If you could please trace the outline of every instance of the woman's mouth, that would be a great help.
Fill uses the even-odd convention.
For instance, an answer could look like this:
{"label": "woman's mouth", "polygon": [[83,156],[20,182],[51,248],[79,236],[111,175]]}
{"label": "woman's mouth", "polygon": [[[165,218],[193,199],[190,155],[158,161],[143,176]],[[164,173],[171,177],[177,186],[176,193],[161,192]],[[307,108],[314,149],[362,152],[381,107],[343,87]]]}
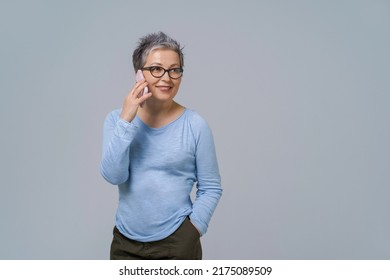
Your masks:
{"label": "woman's mouth", "polygon": [[167,86],[156,86],[159,90],[164,91],[168,91],[173,87]]}

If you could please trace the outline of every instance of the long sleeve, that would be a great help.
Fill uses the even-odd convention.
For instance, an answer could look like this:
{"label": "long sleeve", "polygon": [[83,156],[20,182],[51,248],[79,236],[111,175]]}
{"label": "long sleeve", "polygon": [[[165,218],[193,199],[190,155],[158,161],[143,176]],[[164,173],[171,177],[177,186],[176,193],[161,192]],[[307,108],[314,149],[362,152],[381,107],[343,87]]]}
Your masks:
{"label": "long sleeve", "polygon": [[210,220],[222,194],[221,182],[218,165],[214,143],[212,133],[206,122],[199,118],[196,123],[197,128],[194,134],[196,141],[196,166],[197,188],[196,198],[193,204],[193,208],[190,217],[191,220],[203,236],[206,233]]}
{"label": "long sleeve", "polygon": [[119,118],[119,111],[117,110],[110,113],[105,119],[103,133],[103,142],[102,157],[100,165],[100,171],[105,180],[112,184],[117,185],[121,184],[127,181],[129,177],[129,166],[130,162],[129,155],[130,145],[136,133],[137,128],[133,123],[129,123]]}
{"label": "long sleeve", "polygon": [[[157,128],[148,127],[137,115],[130,124],[120,118],[120,109],[112,112],[106,118],[104,124],[102,160],[100,166],[101,175],[111,184],[118,185],[119,203],[116,215],[116,225],[119,231],[128,238],[142,242],[148,242],[160,240],[170,235],[181,225],[185,218],[189,216],[202,235],[206,233],[209,222],[218,202],[222,192],[214,144],[211,132],[205,120],[193,111],[186,109],[181,116],[167,125]],[[195,201],[191,201],[191,193],[195,182],[197,186],[197,193]]]}

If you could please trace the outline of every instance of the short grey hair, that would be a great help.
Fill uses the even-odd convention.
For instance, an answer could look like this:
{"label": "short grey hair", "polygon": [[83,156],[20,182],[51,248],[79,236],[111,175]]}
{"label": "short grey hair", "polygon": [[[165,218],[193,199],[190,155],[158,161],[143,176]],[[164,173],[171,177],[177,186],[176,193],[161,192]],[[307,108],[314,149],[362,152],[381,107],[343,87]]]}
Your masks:
{"label": "short grey hair", "polygon": [[134,69],[136,71],[140,69],[145,65],[147,57],[152,50],[159,49],[167,49],[175,51],[179,56],[180,63],[180,67],[184,67],[184,56],[182,51],[183,49],[178,42],[170,37],[161,31],[156,33],[151,33],[139,39],[137,47],[134,51],[132,56]]}

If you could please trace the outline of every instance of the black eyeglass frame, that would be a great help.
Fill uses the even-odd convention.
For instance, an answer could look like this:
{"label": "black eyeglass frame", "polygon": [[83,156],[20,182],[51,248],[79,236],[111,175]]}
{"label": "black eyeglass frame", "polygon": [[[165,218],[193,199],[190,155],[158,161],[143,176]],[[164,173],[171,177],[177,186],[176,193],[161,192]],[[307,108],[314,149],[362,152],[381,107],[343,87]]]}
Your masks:
{"label": "black eyeglass frame", "polygon": [[[149,67],[145,67],[141,68],[141,70],[145,70],[149,71],[152,76],[156,78],[160,78],[164,76],[166,72],[168,72],[168,76],[172,79],[178,79],[182,77],[184,71],[183,68],[177,68],[166,69],[160,66],[151,66]],[[164,70],[163,74],[156,76],[152,74],[152,69],[155,68],[160,68]],[[179,77],[173,77],[171,76],[171,72],[178,70],[179,69],[181,74]]]}

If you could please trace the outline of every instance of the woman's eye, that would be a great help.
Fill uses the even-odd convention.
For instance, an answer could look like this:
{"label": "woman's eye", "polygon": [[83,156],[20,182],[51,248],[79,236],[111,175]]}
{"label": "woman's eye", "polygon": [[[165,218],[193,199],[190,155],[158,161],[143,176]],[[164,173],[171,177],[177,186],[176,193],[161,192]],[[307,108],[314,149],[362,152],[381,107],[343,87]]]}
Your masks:
{"label": "woman's eye", "polygon": [[157,72],[161,72],[162,70],[162,68],[157,66],[153,67],[151,67],[151,71]]}

